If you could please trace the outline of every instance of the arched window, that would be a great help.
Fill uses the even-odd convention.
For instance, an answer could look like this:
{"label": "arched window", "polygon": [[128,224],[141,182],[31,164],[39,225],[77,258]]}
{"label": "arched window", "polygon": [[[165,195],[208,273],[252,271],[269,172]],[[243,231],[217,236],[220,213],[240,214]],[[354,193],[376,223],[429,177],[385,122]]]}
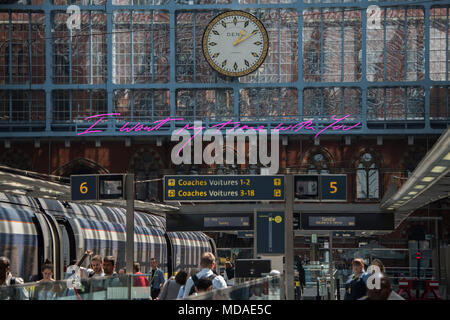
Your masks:
{"label": "arched window", "polygon": [[379,170],[375,159],[371,153],[365,152],[360,158],[357,165],[357,199],[379,199]]}
{"label": "arched window", "polygon": [[331,172],[329,170],[330,166],[330,162],[328,158],[321,152],[318,152],[309,157],[307,166],[308,174],[327,174]]}

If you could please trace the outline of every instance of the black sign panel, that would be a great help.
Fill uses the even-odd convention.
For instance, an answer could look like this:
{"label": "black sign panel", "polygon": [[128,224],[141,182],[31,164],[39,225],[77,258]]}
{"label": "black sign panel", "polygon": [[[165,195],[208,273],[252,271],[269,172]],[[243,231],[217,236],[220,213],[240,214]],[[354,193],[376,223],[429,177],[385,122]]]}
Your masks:
{"label": "black sign panel", "polygon": [[206,228],[227,227],[249,227],[250,225],[250,218],[248,217],[204,217],[204,227]]}
{"label": "black sign panel", "polygon": [[164,176],[164,201],[192,202],[207,201],[259,201],[263,200],[284,201],[284,176],[262,176],[258,175],[226,176],[211,175],[201,176],[184,176],[179,175],[175,176]]}
{"label": "black sign panel", "polygon": [[347,175],[315,175],[311,174],[309,175],[294,175],[294,188],[295,200],[306,201],[310,200],[321,201],[347,201]]}
{"label": "black sign panel", "polygon": [[253,259],[236,259],[235,262],[235,278],[258,278],[270,273],[271,269],[271,260]]}
{"label": "black sign panel", "polygon": [[321,200],[336,200],[347,201],[347,191],[346,193],[347,185],[347,175],[321,175],[320,180],[321,178]]}
{"label": "black sign panel", "polygon": [[285,231],[284,212],[271,212],[258,211],[256,214],[256,254],[285,254]]}
{"label": "black sign panel", "polygon": [[69,178],[71,178],[71,194],[72,200],[97,200],[97,175],[73,175]]}
{"label": "black sign panel", "polygon": [[171,214],[166,214],[166,231],[170,232],[177,231],[222,231],[245,230],[254,230],[253,218],[254,213],[237,213],[226,215],[217,213],[197,214]]}
{"label": "black sign panel", "polygon": [[390,212],[386,213],[359,213],[337,214],[325,214],[305,213],[301,214],[301,221],[302,229],[307,230],[394,230],[394,214]]}
{"label": "black sign panel", "polygon": [[309,216],[308,219],[308,226],[311,227],[354,227],[355,225],[355,217],[353,216]]}

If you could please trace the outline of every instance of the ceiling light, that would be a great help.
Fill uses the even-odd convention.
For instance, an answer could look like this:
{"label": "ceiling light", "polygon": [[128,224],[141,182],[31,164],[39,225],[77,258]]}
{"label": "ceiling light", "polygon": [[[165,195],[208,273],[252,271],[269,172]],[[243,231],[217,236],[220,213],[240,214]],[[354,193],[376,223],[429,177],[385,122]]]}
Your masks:
{"label": "ceiling light", "polygon": [[448,154],[442,159],[445,160],[450,161],[450,152],[446,153]]}
{"label": "ceiling light", "polygon": [[406,200],[412,198],[408,196],[406,196],[402,198],[402,199]]}
{"label": "ceiling light", "polygon": [[430,182],[436,178],[432,177],[425,177],[420,181],[426,182]]}
{"label": "ceiling light", "polygon": [[431,172],[436,173],[441,173],[448,168],[444,166],[435,166],[431,171]]}
{"label": "ceiling light", "polygon": [[413,188],[416,189],[422,189],[426,186],[424,185],[417,185]]}
{"label": "ceiling light", "polygon": [[418,193],[419,192],[413,191],[412,191],[407,194],[409,195],[414,195]]}

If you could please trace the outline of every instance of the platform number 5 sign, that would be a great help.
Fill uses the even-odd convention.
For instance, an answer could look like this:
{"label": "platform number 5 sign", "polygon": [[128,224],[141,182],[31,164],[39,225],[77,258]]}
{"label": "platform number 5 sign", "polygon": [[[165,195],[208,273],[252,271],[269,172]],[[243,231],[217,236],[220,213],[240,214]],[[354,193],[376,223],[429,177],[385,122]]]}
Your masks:
{"label": "platform number 5 sign", "polygon": [[381,15],[382,11],[380,7],[375,5],[372,5],[367,8],[367,29],[381,29]]}

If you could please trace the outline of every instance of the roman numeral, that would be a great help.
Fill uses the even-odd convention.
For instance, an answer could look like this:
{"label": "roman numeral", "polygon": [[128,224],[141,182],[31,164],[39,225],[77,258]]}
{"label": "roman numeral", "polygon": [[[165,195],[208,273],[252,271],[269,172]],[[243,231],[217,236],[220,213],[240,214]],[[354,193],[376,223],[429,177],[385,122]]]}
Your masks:
{"label": "roman numeral", "polygon": [[259,57],[260,56],[256,53],[254,52],[250,53],[255,57]]}
{"label": "roman numeral", "polygon": [[217,58],[218,57],[220,53],[216,53],[211,57],[213,58]]}
{"label": "roman numeral", "polygon": [[248,19],[244,24],[244,28],[248,26],[249,22]]}
{"label": "roman numeral", "polygon": [[233,22],[236,27],[238,21],[237,21],[236,17],[234,17]]}
{"label": "roman numeral", "polygon": [[227,27],[225,22],[223,20],[221,23],[224,28],[226,28]]}
{"label": "roman numeral", "polygon": [[226,63],[227,65],[227,60],[224,60],[222,63],[222,68],[225,67]]}

